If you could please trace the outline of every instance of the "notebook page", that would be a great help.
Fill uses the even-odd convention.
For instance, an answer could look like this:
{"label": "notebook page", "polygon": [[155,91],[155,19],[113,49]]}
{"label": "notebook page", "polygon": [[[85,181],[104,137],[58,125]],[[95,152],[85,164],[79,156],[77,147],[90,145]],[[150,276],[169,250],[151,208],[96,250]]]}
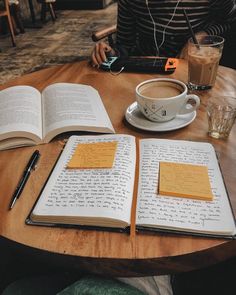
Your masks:
{"label": "notebook page", "polygon": [[[115,218],[129,223],[133,193],[136,151],[135,146],[135,138],[128,135],[104,135],[100,136],[72,136],[67,143],[65,148],[36,206],[33,211],[33,215],[49,216],[75,216]],[[76,147],[80,143],[106,142],[107,141],[117,141],[118,144],[113,167],[106,169],[67,169],[66,167]]]}
{"label": "notebook page", "polygon": [[[137,225],[146,225],[172,229],[213,233],[233,233],[235,230],[235,225],[227,195],[213,146],[207,143],[185,141],[154,139],[140,140],[140,172],[139,179],[138,200],[136,218]],[[182,198],[157,195],[158,186],[159,161],[195,164],[208,166],[208,170],[212,192],[214,196],[212,201],[205,201]]]}

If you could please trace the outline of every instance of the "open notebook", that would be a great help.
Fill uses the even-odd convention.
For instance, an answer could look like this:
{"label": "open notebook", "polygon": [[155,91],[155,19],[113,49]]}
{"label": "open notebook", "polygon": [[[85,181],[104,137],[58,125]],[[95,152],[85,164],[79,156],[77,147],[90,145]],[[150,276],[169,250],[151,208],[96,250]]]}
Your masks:
{"label": "open notebook", "polygon": [[[39,197],[26,222],[28,224],[56,226],[76,226],[101,229],[116,230],[128,230],[136,214],[136,228],[140,230],[165,231],[225,237],[234,237],[236,230],[234,218],[214,149],[212,145],[208,143],[175,140],[155,139],[145,139],[139,140],[139,148],[137,149],[135,137],[128,135],[118,135],[80,136],[72,136],[67,143]],[[181,197],[165,196],[158,194],[158,183],[160,162],[169,162],[202,165],[207,167],[213,197],[213,201],[208,201]],[[74,169],[68,169],[67,166],[79,144],[97,143],[100,142],[116,142],[117,146],[112,168]],[[139,150],[139,163],[136,163],[136,155]],[[138,183],[138,190],[134,189],[134,183]],[[138,191],[137,195],[134,195],[134,191]]]}

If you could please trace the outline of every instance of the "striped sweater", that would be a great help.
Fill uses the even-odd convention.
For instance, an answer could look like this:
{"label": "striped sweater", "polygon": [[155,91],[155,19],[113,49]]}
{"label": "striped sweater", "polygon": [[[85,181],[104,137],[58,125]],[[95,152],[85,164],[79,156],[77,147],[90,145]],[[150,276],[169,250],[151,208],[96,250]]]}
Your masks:
{"label": "striped sweater", "polygon": [[183,12],[184,8],[195,33],[203,31],[213,35],[221,35],[230,30],[232,24],[236,18],[236,5],[234,0],[153,0],[118,0],[117,39],[117,47],[125,51],[130,55],[148,55],[171,56],[176,56],[189,38],[191,37],[189,31]]}

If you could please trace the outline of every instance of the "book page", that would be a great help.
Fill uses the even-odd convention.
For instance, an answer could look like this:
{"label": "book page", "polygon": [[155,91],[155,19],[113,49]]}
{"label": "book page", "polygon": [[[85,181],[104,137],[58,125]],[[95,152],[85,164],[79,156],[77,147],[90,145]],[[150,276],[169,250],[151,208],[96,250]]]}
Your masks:
{"label": "book page", "polygon": [[[131,203],[132,205],[136,153],[135,138],[128,135],[105,135],[101,136],[71,136],[46,186],[43,191],[37,204],[32,213],[37,220],[37,215],[44,216],[65,216],[74,217],[78,216],[94,218],[93,217],[116,219],[122,220],[128,224],[130,223]],[[70,160],[76,148],[79,143],[114,142],[118,142],[113,168],[97,169],[67,169],[67,164]]]}
{"label": "book page", "polygon": [[43,129],[43,133],[45,138],[45,142],[48,142],[57,134],[68,131],[90,131],[108,133],[115,133],[102,101],[97,91],[92,86],[69,83],[56,83],[45,88],[42,94],[43,106],[43,116],[44,120]]}
{"label": "book page", "polygon": [[[232,234],[235,230],[235,225],[227,195],[222,178],[213,146],[207,143],[185,141],[154,139],[150,139],[140,141],[140,172],[138,196],[138,201],[136,218],[137,224],[146,226],[155,227],[192,231],[221,234],[228,233]],[[206,165],[208,168],[209,177],[212,191],[214,196],[212,201],[205,201],[189,199],[177,197],[161,196],[157,194],[158,184],[159,162],[170,162],[191,164]]]}
{"label": "book page", "polygon": [[33,133],[32,139],[39,142],[39,138],[42,138],[42,129],[41,106],[41,96],[40,92],[36,89],[32,87],[28,86],[14,86],[0,91],[0,123],[1,129],[0,140],[2,140],[11,137],[17,137],[22,136],[23,133]]}

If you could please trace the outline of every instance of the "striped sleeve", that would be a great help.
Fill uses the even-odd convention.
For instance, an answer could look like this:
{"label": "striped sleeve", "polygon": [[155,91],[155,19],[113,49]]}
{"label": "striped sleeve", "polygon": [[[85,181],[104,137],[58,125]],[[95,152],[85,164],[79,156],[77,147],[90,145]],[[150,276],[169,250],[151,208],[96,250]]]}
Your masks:
{"label": "striped sleeve", "polygon": [[235,15],[235,13],[236,5],[234,0],[210,0],[209,3],[210,4],[209,7],[210,10],[212,15],[219,19],[223,20],[231,18],[231,16]]}
{"label": "striped sleeve", "polygon": [[213,20],[212,22],[205,31],[209,34],[216,35],[221,35],[229,31],[234,23],[236,22],[236,5],[234,0],[210,0],[210,4],[209,9],[210,11],[210,15]]}

